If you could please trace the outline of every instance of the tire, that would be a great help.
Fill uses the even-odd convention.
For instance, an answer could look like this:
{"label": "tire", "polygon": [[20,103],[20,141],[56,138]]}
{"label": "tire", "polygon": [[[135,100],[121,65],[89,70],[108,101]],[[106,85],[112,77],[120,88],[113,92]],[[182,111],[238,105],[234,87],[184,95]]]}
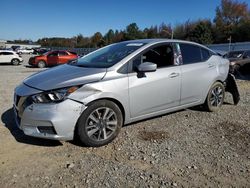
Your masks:
{"label": "tire", "polygon": [[43,68],[46,67],[46,63],[43,61],[39,61],[37,64],[38,69],[39,68]]}
{"label": "tire", "polygon": [[83,112],[78,121],[77,126],[77,135],[82,144],[86,146],[95,147],[99,147],[107,144],[114,140],[117,136],[123,124],[123,117],[120,108],[114,103],[108,100],[98,100],[100,101],[96,101],[89,105],[87,109]]}
{"label": "tire", "polygon": [[225,93],[225,88],[223,84],[219,82],[215,82],[211,87],[207,95],[206,102],[205,100],[204,106],[207,111],[214,112],[218,110],[222,105],[224,101]]}
{"label": "tire", "polygon": [[17,59],[12,59],[11,61],[12,65],[19,65],[20,61]]}

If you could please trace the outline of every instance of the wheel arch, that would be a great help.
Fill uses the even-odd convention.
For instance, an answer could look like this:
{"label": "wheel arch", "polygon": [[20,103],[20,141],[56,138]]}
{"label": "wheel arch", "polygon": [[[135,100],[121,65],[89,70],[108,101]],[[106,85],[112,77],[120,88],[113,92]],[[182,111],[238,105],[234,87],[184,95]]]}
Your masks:
{"label": "wheel arch", "polygon": [[[121,111],[123,119],[123,125],[125,121],[125,110],[121,102],[116,99],[108,97],[103,97],[105,98],[99,98],[95,100],[91,101],[84,105],[88,106],[87,107],[94,103],[95,102],[102,100],[106,100],[110,101],[114,103],[118,106]],[[82,115],[80,115],[77,120],[74,128],[73,138],[77,140],[79,140],[79,137],[77,133],[78,129],[78,126],[79,120],[81,116]],[[85,111],[80,112],[82,113]]]}
{"label": "wheel arch", "polygon": [[202,100],[202,104],[206,101],[207,95],[210,89],[213,85],[214,83],[219,82],[223,84],[225,88],[225,83],[223,82],[226,82],[221,80],[223,79],[218,78],[216,79],[214,79],[210,84],[206,91],[206,93],[204,93],[204,96]]}
{"label": "wheel arch", "polygon": [[126,116],[125,110],[124,107],[120,101],[114,98],[109,97],[105,97],[103,98],[99,98],[90,102],[85,105],[88,106],[97,101],[103,100],[107,100],[112,102],[116,104],[118,106],[122,113],[123,119],[123,123],[124,123]]}

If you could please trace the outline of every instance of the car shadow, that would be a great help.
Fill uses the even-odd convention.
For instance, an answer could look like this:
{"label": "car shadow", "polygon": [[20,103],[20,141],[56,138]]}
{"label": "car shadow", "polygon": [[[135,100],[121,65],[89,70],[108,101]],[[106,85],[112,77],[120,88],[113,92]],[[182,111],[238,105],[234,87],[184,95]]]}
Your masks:
{"label": "car shadow", "polygon": [[20,66],[21,64],[21,63],[17,65],[12,65],[11,63],[5,62],[7,63],[0,63],[0,66]]}
{"label": "car shadow", "polygon": [[27,68],[36,68],[36,67],[29,65],[23,65]]}
{"label": "car shadow", "polygon": [[2,114],[1,119],[4,124],[5,127],[8,128],[13,137],[15,138],[17,142],[33,145],[40,146],[53,147],[57,146],[61,146],[62,144],[61,142],[53,140],[48,140],[39,138],[31,137],[26,135],[17,127],[14,119],[14,115],[13,108],[9,109]]}

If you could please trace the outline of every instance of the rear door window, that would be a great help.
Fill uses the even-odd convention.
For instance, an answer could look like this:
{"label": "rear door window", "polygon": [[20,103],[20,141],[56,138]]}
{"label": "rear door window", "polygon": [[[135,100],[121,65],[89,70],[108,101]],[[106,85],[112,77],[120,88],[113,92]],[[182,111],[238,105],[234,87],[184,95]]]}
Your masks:
{"label": "rear door window", "polygon": [[67,56],[68,54],[67,53],[63,51],[59,51],[58,54],[60,56]]}
{"label": "rear door window", "polygon": [[211,56],[211,55],[210,51],[204,48],[200,48],[201,50],[202,57],[202,61],[207,61]]}
{"label": "rear door window", "polygon": [[200,47],[195,45],[190,44],[180,43],[179,45],[181,50],[182,56],[183,64],[188,64],[197,63],[202,61],[202,56]]}
{"label": "rear door window", "polygon": [[48,57],[58,56],[58,52],[53,52],[49,54],[48,53]]}

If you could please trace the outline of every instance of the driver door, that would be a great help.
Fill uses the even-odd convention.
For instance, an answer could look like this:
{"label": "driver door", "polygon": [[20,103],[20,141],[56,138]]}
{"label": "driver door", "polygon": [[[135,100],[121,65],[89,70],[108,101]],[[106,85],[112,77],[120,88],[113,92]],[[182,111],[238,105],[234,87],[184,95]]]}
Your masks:
{"label": "driver door", "polygon": [[[180,91],[181,83],[180,67],[174,63],[174,54],[173,47],[169,44],[163,44],[156,47],[151,48],[147,51],[131,61],[132,67],[132,71],[128,74],[129,84],[130,111],[131,118],[139,118],[145,115],[152,115],[158,112],[164,111],[168,109],[176,107],[180,104]],[[136,70],[136,68],[139,64],[145,62],[151,62],[157,64],[157,70],[154,72],[149,72],[141,73]]]}

